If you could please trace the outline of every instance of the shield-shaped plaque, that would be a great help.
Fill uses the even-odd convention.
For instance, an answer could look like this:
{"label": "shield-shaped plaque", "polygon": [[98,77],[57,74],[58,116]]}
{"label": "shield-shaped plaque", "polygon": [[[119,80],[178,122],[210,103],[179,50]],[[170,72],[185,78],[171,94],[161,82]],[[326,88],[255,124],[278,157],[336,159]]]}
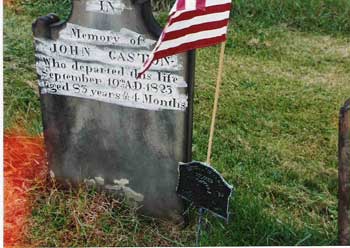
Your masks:
{"label": "shield-shaped plaque", "polygon": [[192,162],[184,164],[184,163],[179,164],[179,182],[177,188],[177,193],[186,200],[190,202],[198,208],[203,208],[208,210],[220,217],[228,220],[229,215],[228,211],[229,207],[229,200],[233,191],[233,187],[226,182],[219,172],[209,165],[199,162]]}

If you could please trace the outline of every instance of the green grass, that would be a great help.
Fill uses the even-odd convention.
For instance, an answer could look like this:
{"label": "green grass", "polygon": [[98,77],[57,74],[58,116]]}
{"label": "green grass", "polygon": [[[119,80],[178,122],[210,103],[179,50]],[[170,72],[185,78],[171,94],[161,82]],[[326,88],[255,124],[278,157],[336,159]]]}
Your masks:
{"label": "green grass", "polygon": [[[336,38],[316,33],[308,33],[291,30],[284,26],[273,26],[255,32],[231,29],[226,58],[224,82],[221,97],[214,150],[214,164],[237,189],[236,197],[232,203],[233,220],[229,226],[208,236],[207,245],[315,245],[336,244],[337,190],[337,118],[340,105],[350,96],[349,70],[350,62],[350,37],[344,36]],[[195,121],[195,158],[199,160],[205,159],[206,143],[210,118],[209,107],[212,101],[216,71],[211,69],[208,73],[207,68],[216,68],[218,48],[199,50],[197,65],[197,75],[206,75],[197,77]],[[221,224],[213,220],[215,229],[220,230]]]}
{"label": "green grass", "polygon": [[[350,95],[350,45],[349,24],[349,1],[282,1],[255,1],[237,1],[227,44],[224,78],[214,143],[213,164],[236,189],[230,208],[231,220],[228,225],[208,215],[202,245],[208,246],[215,245],[333,245],[337,243],[337,131],[339,107]],[[194,218],[189,228],[181,231],[176,227],[143,217],[136,217],[132,207],[100,195],[89,189],[62,191],[52,187],[47,189],[39,188],[33,190],[34,207],[27,239],[33,244],[44,246],[77,246],[122,245],[126,246],[157,245],[193,245]],[[21,124],[34,134],[42,132],[39,99],[27,83],[36,83],[31,32],[31,23],[37,16],[63,9],[54,2],[28,1],[24,4],[5,11],[4,25],[5,130]],[[197,54],[194,124],[194,160],[205,160],[218,58],[219,46],[199,50]],[[95,212],[97,202],[103,202],[105,207]],[[96,221],[91,222],[90,216],[95,214]]]}
{"label": "green grass", "polygon": [[29,234],[27,235],[28,243],[33,244],[37,247],[96,247],[107,246],[112,247],[149,246],[152,244],[159,246],[181,246],[193,239],[193,230],[189,229],[181,230],[179,227],[170,225],[164,221],[155,220],[144,216],[140,216],[135,213],[137,209],[129,202],[119,201],[110,197],[103,193],[99,193],[94,189],[82,186],[76,190],[66,190],[57,188],[54,183],[51,182],[49,187],[45,186],[35,188],[33,194],[34,207],[32,212],[32,216],[28,225]]}
{"label": "green grass", "polygon": [[31,24],[32,18],[22,14],[20,15],[5,9],[4,17],[4,90],[4,122],[5,130],[11,127],[19,125],[23,126],[35,133],[41,132],[40,109],[40,103],[32,88],[27,85],[36,85],[36,81],[34,51],[32,43],[33,43],[31,33]]}
{"label": "green grass", "polygon": [[252,23],[256,27],[267,27],[272,25],[285,24],[291,27],[306,31],[315,31],[315,30],[329,33],[340,32],[349,33],[350,29],[350,2],[347,0],[282,0],[238,0],[234,1],[235,5],[234,17],[240,26],[244,26],[248,23]]}

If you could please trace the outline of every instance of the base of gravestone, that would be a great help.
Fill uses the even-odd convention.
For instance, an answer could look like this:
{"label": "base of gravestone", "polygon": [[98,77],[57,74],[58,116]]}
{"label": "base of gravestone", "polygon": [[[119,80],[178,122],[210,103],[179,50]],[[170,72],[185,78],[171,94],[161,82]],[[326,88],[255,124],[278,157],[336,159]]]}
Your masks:
{"label": "base of gravestone", "polygon": [[113,190],[107,190],[101,185],[91,184],[91,182],[77,183],[72,182],[68,180],[62,179],[57,178],[50,173],[52,175],[48,175],[48,179],[50,182],[48,187],[53,189],[62,191],[71,192],[78,191],[82,189],[99,193],[105,193],[109,196],[116,199],[120,200],[124,206],[130,209],[130,211],[134,212],[138,215],[142,216],[146,216],[160,220],[165,221],[179,227],[180,229],[184,229],[189,226],[190,222],[190,216],[189,209],[191,205],[188,201],[183,200],[184,211],[180,214],[176,214],[163,217],[158,216],[151,213],[144,209],[135,201],[126,197],[122,192],[118,193]]}

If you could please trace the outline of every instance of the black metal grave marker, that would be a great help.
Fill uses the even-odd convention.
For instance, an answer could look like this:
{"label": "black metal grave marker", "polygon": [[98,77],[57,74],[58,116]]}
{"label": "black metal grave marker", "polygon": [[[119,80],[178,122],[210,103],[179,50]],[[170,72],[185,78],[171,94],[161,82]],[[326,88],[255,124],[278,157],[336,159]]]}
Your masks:
{"label": "black metal grave marker", "polygon": [[200,162],[192,162],[185,164],[179,164],[179,183],[177,189],[177,193],[186,200],[191,202],[196,207],[205,209],[210,211],[219,217],[228,220],[229,216],[228,210],[229,204],[229,199],[234,188],[225,181],[225,180],[215,169],[208,165]]}
{"label": "black metal grave marker", "polygon": [[219,172],[209,165],[195,161],[190,163],[179,163],[179,180],[177,188],[177,193],[184,199],[190,202],[199,209],[199,216],[196,245],[199,246],[201,231],[202,218],[207,209],[215,215],[228,221],[229,217],[229,200],[233,191],[233,187],[226,182]]}

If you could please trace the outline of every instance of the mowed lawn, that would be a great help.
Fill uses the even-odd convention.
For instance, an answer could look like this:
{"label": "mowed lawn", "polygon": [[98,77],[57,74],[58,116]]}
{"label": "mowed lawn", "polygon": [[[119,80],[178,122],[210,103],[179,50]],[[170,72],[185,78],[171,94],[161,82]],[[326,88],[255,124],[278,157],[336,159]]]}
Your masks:
{"label": "mowed lawn", "polygon": [[[338,113],[341,106],[350,95],[350,34],[345,32],[306,31],[283,24],[257,26],[252,22],[237,26],[234,19],[230,28],[225,60],[225,70],[216,129],[212,163],[236,189],[230,204],[231,219],[228,224],[207,215],[202,242],[203,246],[292,245],[333,245],[337,243],[337,143]],[[61,191],[51,186],[32,190],[34,205],[26,238],[29,243],[44,246],[168,246],[194,245],[196,216],[193,210],[191,224],[185,231],[166,223],[135,215],[133,209],[126,203],[117,202],[88,189],[82,188],[76,191]],[[4,32],[4,63],[5,131],[17,127],[25,127],[32,135],[42,133],[39,97],[35,94],[36,80],[31,25],[37,15],[62,10],[57,4],[43,4],[32,6],[19,6],[5,9]],[[205,161],[218,63],[219,46],[199,50],[197,54],[194,123],[194,138],[193,151],[195,160]]]}

